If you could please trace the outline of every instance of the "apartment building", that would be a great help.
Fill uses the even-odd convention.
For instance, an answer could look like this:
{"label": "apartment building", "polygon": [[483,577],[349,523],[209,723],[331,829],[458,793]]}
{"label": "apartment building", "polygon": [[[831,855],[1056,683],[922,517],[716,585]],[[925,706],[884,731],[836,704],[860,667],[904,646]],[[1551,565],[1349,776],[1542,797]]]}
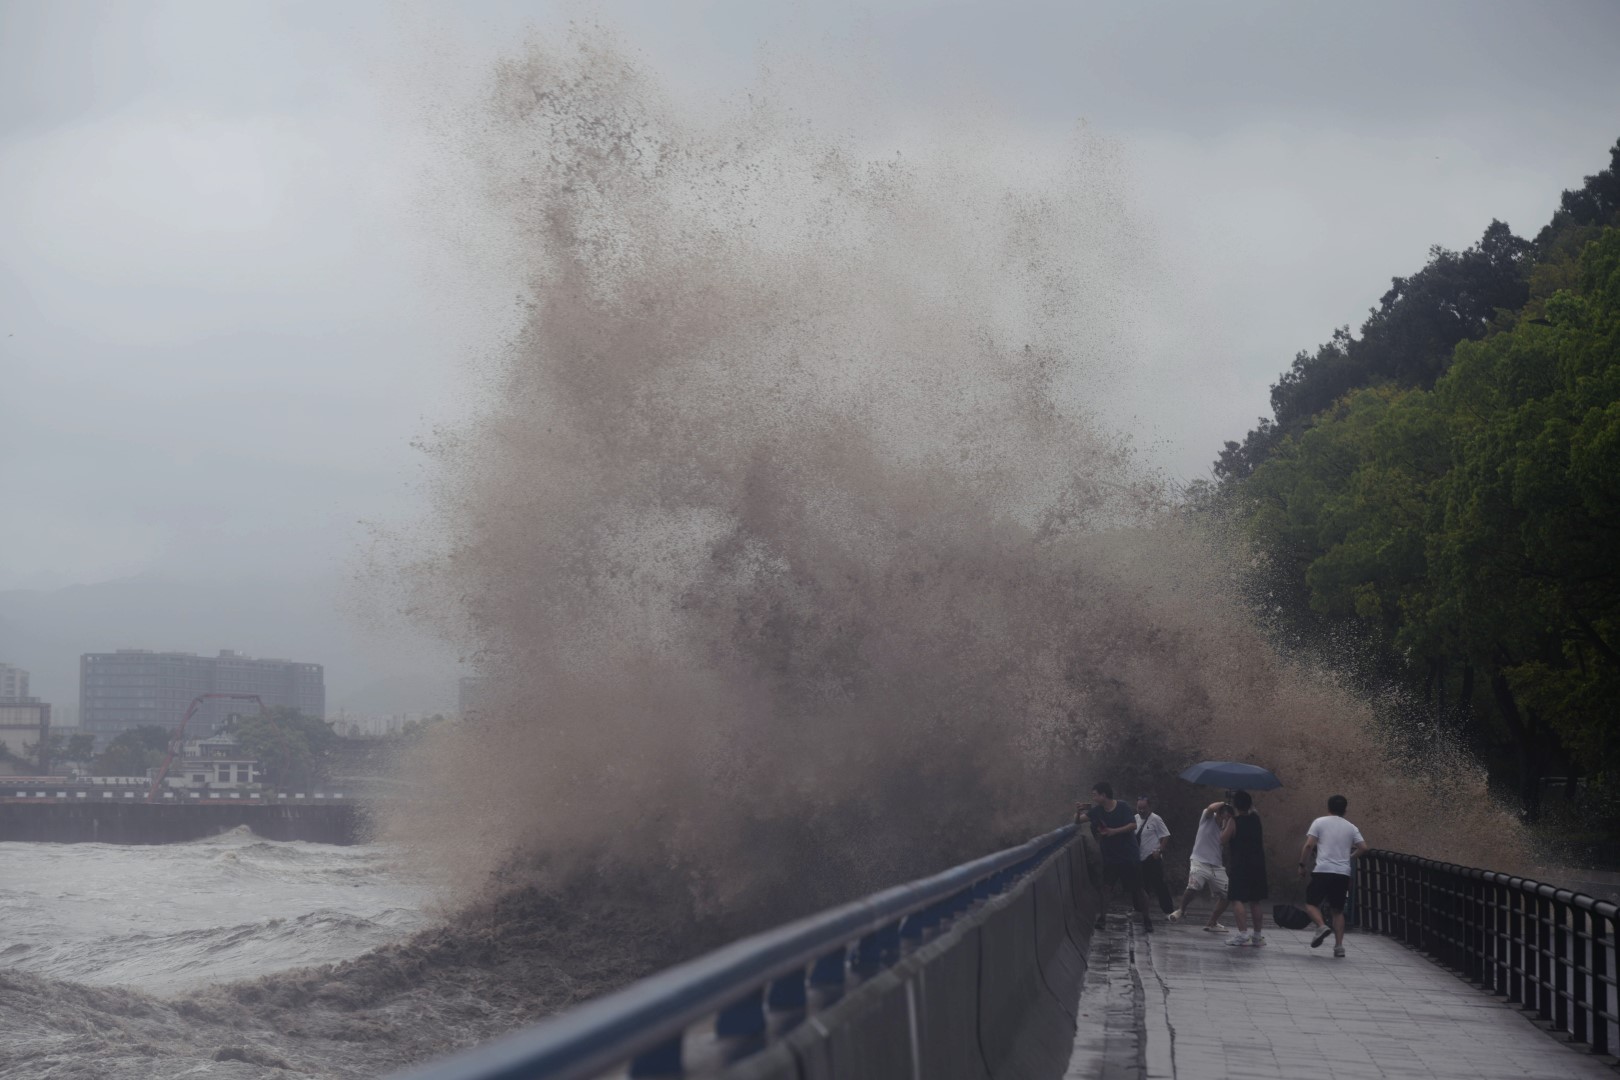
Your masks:
{"label": "apartment building", "polygon": [[[109,653],[91,653],[81,656],[80,727],[96,735],[99,747],[122,732],[148,723],[172,728],[198,695],[210,693],[256,694],[267,708],[280,706],[294,708],[312,717],[325,716],[324,670],[322,665],[276,659],[256,659],[231,650],[221,650],[216,657],[188,653],[125,649]],[[217,700],[205,702],[192,722],[192,731],[205,735],[218,729],[230,714],[256,711],[250,701]]]}

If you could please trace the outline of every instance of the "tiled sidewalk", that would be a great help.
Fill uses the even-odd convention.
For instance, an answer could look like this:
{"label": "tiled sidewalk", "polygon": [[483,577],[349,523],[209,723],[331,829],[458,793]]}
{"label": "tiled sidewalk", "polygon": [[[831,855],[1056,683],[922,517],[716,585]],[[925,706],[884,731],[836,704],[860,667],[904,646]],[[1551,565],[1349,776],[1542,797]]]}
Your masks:
{"label": "tiled sidewalk", "polygon": [[1390,939],[1361,933],[1347,936],[1347,958],[1334,959],[1330,942],[1311,951],[1308,933],[1267,928],[1267,945],[1257,948],[1228,947],[1224,937],[1200,932],[1201,920],[1175,926],[1158,923],[1152,936],[1126,929],[1121,915],[1094,938],[1075,1049],[1066,1080],[1293,1080],[1300,1077],[1333,1080],[1618,1080],[1620,1073],[1605,1061],[1536,1028],[1525,1016]]}

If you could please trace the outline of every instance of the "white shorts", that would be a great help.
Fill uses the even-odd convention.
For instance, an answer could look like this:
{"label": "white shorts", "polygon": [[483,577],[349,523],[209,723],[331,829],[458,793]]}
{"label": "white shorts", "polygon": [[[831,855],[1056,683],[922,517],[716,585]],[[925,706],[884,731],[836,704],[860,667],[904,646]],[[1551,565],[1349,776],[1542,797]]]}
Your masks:
{"label": "white shorts", "polygon": [[1228,876],[1223,866],[1214,865],[1191,859],[1187,889],[1190,893],[1208,889],[1216,896],[1224,898],[1228,892]]}

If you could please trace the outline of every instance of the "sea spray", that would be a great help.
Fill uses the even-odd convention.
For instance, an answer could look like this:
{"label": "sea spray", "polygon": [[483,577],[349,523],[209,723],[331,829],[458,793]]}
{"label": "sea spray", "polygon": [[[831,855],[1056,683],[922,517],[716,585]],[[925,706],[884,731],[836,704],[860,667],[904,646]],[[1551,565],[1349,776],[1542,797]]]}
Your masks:
{"label": "sea spray", "polygon": [[[1271,650],[1234,586],[1233,552],[1179,513],[1171,490],[1100,419],[1106,382],[1128,370],[1133,325],[1161,317],[1140,289],[1145,257],[1108,156],[1078,135],[1058,161],[946,142],[909,155],[869,154],[818,131],[763,93],[716,117],[683,114],[608,36],[585,30],[559,48],[534,47],[499,66],[469,153],[525,267],[526,321],[498,364],[497,395],[480,417],[440,439],[434,554],[414,567],[423,610],[473,658],[487,685],[478,714],[423,748],[409,801],[389,824],[464,889],[533,866],[551,880],[611,864],[676,882],[700,911],[748,922],[780,917],[942,866],[1053,826],[1099,774],[1166,791],[1178,766],[1201,757],[1237,757],[1276,767],[1290,787],[1262,802],[1279,853],[1334,790],[1344,792],[1375,843],[1501,865],[1510,829],[1465,761],[1417,781],[1383,750],[1370,704]],[[1182,806],[1207,793],[1174,790]]]}

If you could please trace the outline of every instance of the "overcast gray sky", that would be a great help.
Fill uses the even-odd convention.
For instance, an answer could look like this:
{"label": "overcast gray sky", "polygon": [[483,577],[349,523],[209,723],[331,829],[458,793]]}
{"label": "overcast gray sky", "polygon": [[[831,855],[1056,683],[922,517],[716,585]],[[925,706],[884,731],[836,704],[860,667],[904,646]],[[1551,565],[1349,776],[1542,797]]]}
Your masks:
{"label": "overcast gray sky", "polygon": [[1362,316],[1392,276],[1417,269],[1429,245],[1467,246],[1494,216],[1529,234],[1546,222],[1560,191],[1603,165],[1620,128],[1620,5],[1612,3],[1376,3],[776,2],[432,3],[6,2],[0,5],[0,498],[9,516],[0,540],[0,589],[88,583],[130,575],[296,577],[340,574],[360,542],[357,519],[408,520],[420,461],[408,441],[466,406],[465,359],[490,343],[471,301],[492,287],[439,260],[444,234],[421,216],[417,96],[464,86],[527,26],[554,30],[567,17],[593,13],[638,46],[681,96],[700,101],[748,87],[762,61],[853,54],[890,115],[938,126],[968,108],[1039,139],[1084,121],[1118,141],[1136,205],[1182,300],[1124,400],[1154,458],[1182,477],[1202,474],[1224,438],[1239,437],[1267,407],[1267,386],[1295,353]]}

